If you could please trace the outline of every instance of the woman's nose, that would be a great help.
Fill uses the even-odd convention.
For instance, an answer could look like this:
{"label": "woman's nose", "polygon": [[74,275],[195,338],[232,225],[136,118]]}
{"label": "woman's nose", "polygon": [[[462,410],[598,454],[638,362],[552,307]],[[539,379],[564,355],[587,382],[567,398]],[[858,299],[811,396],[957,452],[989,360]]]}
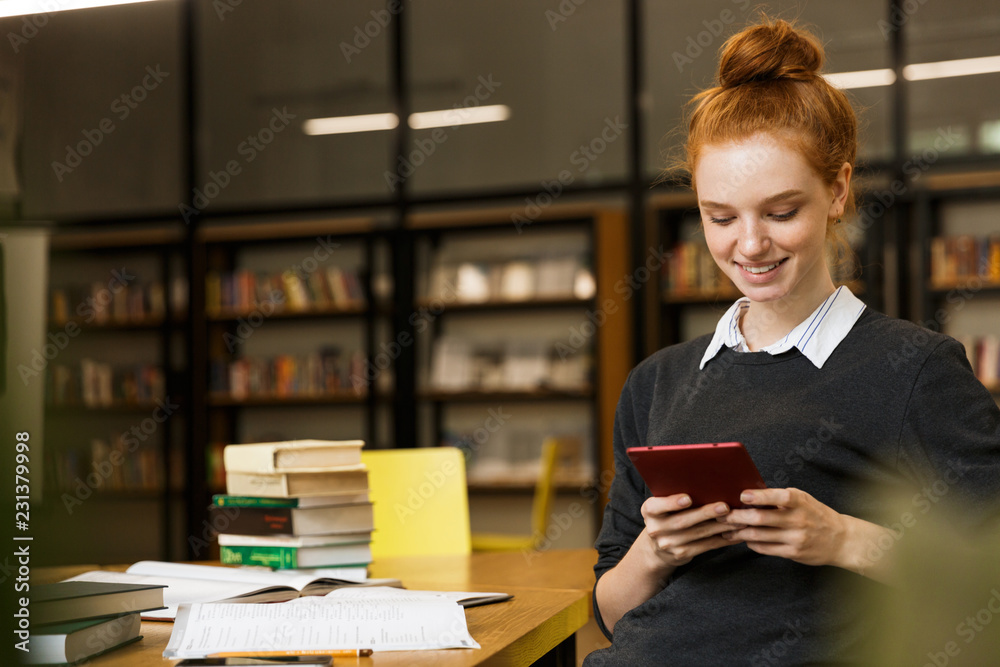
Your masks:
{"label": "woman's nose", "polygon": [[770,244],[765,224],[758,220],[750,220],[742,222],[739,230],[738,249],[741,255],[748,259],[752,259],[764,256],[769,249]]}

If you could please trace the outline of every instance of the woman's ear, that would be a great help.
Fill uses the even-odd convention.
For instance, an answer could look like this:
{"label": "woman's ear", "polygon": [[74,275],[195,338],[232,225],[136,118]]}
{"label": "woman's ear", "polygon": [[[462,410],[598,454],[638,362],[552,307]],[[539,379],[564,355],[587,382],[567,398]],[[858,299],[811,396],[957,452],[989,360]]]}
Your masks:
{"label": "woman's ear", "polygon": [[843,214],[846,208],[847,198],[850,191],[850,183],[852,175],[852,165],[846,161],[841,167],[832,185],[833,200],[827,218],[834,219],[840,218]]}

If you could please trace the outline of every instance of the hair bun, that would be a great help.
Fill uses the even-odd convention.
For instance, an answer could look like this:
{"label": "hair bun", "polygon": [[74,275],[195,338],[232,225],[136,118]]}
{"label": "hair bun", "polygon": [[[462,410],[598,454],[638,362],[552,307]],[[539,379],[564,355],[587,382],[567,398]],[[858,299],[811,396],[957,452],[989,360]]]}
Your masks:
{"label": "hair bun", "polygon": [[784,20],[778,19],[745,30],[731,37],[724,45],[719,64],[719,85],[724,88],[731,88],[746,83],[784,79],[799,80],[810,80],[817,76],[824,59],[823,48],[816,37]]}

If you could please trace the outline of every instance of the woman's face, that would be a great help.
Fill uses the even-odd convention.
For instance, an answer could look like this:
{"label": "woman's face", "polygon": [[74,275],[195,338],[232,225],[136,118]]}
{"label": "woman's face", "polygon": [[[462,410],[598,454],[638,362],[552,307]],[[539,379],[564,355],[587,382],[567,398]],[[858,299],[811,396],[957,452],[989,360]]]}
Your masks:
{"label": "woman's face", "polygon": [[851,168],[846,162],[833,186],[825,185],[800,153],[785,142],[768,135],[757,135],[736,143],[705,146],[695,168],[695,182],[707,245],[715,261],[732,280],[739,290],[753,301],[764,302],[799,296],[811,298],[828,294],[833,285],[825,259],[826,230],[830,219],[842,215]]}

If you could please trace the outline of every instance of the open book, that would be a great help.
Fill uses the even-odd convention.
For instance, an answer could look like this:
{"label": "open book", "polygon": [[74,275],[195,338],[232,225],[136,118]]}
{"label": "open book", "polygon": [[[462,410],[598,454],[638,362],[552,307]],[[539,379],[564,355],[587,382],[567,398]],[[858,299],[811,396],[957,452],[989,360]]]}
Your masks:
{"label": "open book", "polygon": [[323,597],[302,598],[280,605],[195,604],[182,606],[163,657],[169,658],[202,658],[216,654],[292,650],[304,652],[320,652],[341,649],[369,648],[377,651],[479,648],[478,644],[469,633],[463,607],[456,603],[459,597],[507,599],[510,595],[491,593],[412,591],[378,587],[339,589]]}
{"label": "open book", "polygon": [[166,608],[143,612],[142,619],[172,621],[180,604],[225,602],[234,603],[278,602],[305,596],[322,596],[342,587],[384,586],[401,587],[402,583],[395,579],[368,579],[365,567],[328,568],[288,571],[273,571],[263,568],[237,568],[154,561],[141,561],[128,568],[125,573],[101,570],[86,572],[71,578],[70,581],[91,581],[157,584],[166,585],[163,594],[163,603]]}

